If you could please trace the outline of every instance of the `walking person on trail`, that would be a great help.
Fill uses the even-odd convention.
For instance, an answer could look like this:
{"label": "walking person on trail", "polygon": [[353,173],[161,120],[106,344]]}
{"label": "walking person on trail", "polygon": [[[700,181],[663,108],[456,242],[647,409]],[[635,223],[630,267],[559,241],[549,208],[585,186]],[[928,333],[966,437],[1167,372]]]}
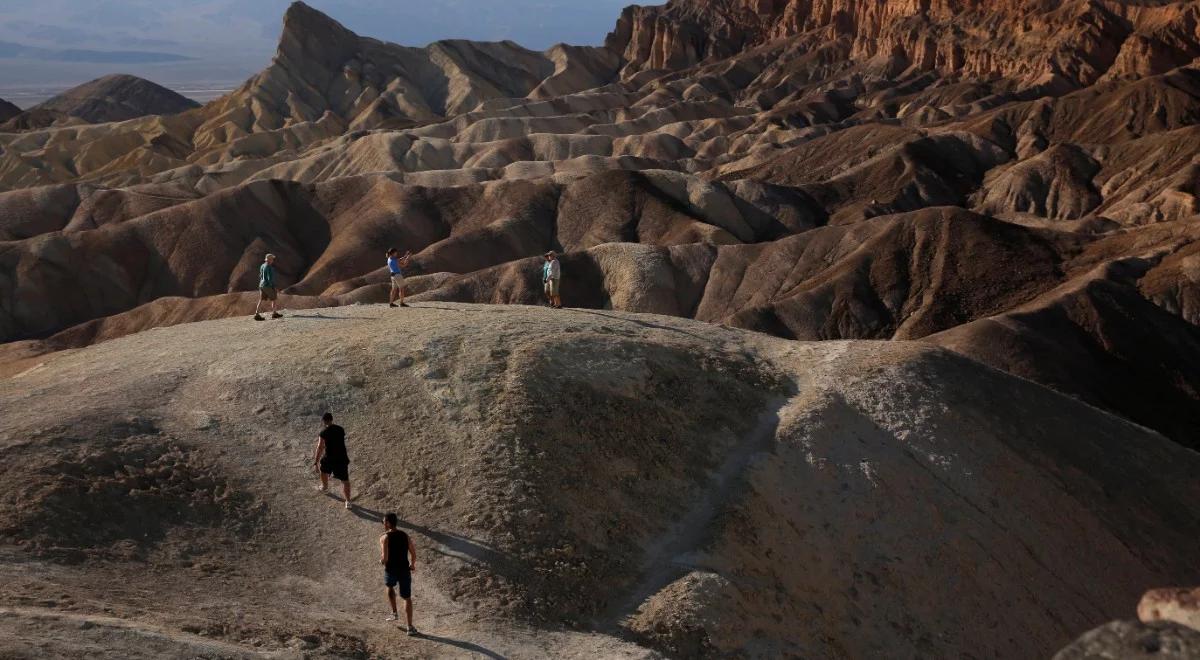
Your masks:
{"label": "walking person on trail", "polygon": [[[387,252],[387,264],[391,281],[391,288],[389,296],[389,307],[405,307],[409,306],[404,302],[404,280],[403,269],[408,267],[411,256],[411,252],[406,251],[404,255],[400,257],[397,248],[390,248]],[[398,298],[399,305],[395,304]]]}
{"label": "walking person on trail", "polygon": [[277,312],[277,294],[274,263],[276,258],[274,254],[267,254],[260,268],[260,277],[259,282],[260,298],[253,317],[255,321],[262,321],[266,319],[259,313],[264,301],[270,301],[271,312],[271,318],[282,318],[282,314]]}
{"label": "walking person on trail", "polygon": [[398,621],[395,587],[399,587],[399,595],[405,602],[405,613],[408,635],[413,636],[419,634],[412,622],[411,575],[415,568],[416,555],[414,544],[407,533],[397,529],[398,519],[397,514],[389,512],[384,516],[383,523],[385,532],[380,538],[381,557],[380,562],[384,567],[384,578],[391,614],[387,621]]}
{"label": "walking person on trail", "polygon": [[323,428],[320,432],[314,452],[313,463],[320,473],[320,484],[316,489],[321,492],[327,492],[330,475],[342,482],[346,510],[351,509],[351,486],[348,475],[349,460],[345,442],[345,431],[341,426],[334,424],[332,414],[327,412],[322,416]]}
{"label": "walking person on trail", "polygon": [[545,262],[543,266],[543,281],[545,294],[551,306],[555,308],[562,308],[560,294],[561,265],[557,258],[556,254],[553,250],[545,253]]}

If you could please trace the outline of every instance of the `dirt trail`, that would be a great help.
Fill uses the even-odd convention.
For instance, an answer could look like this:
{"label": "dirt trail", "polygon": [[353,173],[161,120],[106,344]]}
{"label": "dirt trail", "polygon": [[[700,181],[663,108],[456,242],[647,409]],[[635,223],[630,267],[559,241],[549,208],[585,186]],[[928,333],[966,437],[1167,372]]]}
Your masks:
{"label": "dirt trail", "polygon": [[0,630],[3,630],[10,646],[19,641],[33,645],[45,640],[51,630],[63,635],[69,631],[101,642],[107,637],[125,635],[137,639],[138,643],[155,648],[157,653],[194,657],[253,658],[287,660],[304,658],[300,651],[260,651],[150,623],[114,617],[65,612],[45,607],[0,607]]}
{"label": "dirt trail", "polygon": [[728,504],[741,498],[734,492],[747,486],[741,478],[754,460],[766,453],[774,442],[779,422],[778,410],[786,404],[784,399],[769,405],[768,410],[761,414],[755,427],[726,458],[723,464],[712,474],[704,491],[685,516],[642,551],[641,579],[620,598],[598,623],[598,629],[617,631],[643,602],[686,572],[697,567],[690,561],[693,554],[703,549],[713,531],[714,520]]}

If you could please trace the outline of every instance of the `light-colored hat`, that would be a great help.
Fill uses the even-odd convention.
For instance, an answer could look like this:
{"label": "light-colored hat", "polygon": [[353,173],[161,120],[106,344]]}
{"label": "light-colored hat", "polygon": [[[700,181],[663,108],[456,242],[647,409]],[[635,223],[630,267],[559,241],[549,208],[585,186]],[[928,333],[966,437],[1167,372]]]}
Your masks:
{"label": "light-colored hat", "polygon": [[270,260],[275,258],[277,257],[273,254],[269,253],[265,256],[265,260]]}

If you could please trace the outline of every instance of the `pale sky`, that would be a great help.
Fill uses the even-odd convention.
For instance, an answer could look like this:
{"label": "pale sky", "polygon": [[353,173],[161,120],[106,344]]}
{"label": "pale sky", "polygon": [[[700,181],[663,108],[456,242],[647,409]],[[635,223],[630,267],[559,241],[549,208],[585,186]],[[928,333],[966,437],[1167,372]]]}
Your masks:
{"label": "pale sky", "polygon": [[[108,73],[122,72],[145,76],[163,84],[239,81],[266,66],[275,47],[283,14],[291,0],[0,0],[0,91],[18,86],[77,84]],[[599,45],[629,0],[307,0],[308,4],[324,12],[361,35],[418,47],[439,39],[512,40],[527,47],[540,50],[560,42],[582,45]],[[187,61],[165,61],[154,53],[192,58]]]}

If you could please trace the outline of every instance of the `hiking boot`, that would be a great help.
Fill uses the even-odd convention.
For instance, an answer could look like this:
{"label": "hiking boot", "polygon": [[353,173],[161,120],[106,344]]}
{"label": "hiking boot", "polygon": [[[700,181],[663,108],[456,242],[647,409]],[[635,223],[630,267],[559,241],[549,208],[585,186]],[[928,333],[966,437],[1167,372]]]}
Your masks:
{"label": "hiking boot", "polygon": [[407,636],[417,636],[421,633],[413,626],[407,626]]}
{"label": "hiking boot", "polygon": [[389,307],[394,308],[398,307],[398,305],[394,303],[389,303]]}
{"label": "hiking boot", "polygon": [[403,302],[398,305],[401,307],[408,307],[410,306],[406,303],[403,303]]}
{"label": "hiking boot", "polygon": [[258,321],[264,321],[265,319],[261,315],[256,313],[253,317],[253,320]]}
{"label": "hiking boot", "polygon": [[277,312],[273,312],[271,316],[271,318],[276,319],[283,318],[283,315]]}
{"label": "hiking boot", "polygon": [[389,622],[398,621],[399,617],[397,613],[391,613],[385,620]]}

